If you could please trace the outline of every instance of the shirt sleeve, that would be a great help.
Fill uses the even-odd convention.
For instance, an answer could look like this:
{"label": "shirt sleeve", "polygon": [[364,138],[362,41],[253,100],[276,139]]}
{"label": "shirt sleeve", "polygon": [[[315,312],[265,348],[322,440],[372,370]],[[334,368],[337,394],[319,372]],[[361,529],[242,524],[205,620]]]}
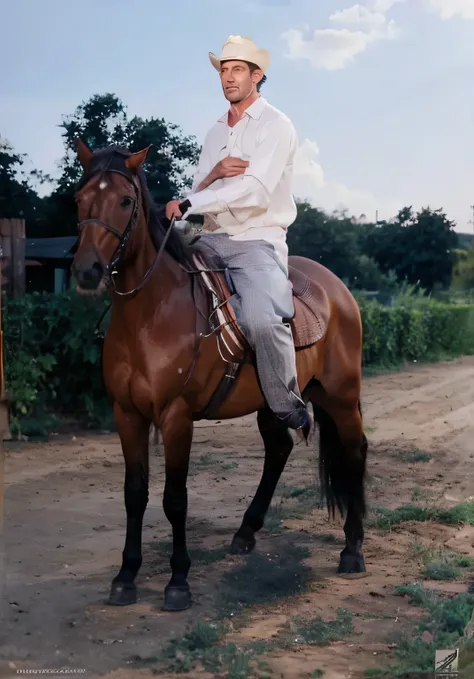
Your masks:
{"label": "shirt sleeve", "polygon": [[271,195],[275,190],[296,147],[296,133],[290,121],[284,119],[270,122],[265,128],[261,137],[249,161],[249,165],[244,174],[236,178],[222,187],[217,189],[208,188],[198,193],[191,193],[188,197],[191,203],[189,210],[183,215],[183,219],[192,214],[216,214],[226,211],[232,211],[235,217],[239,220],[238,213],[239,208],[243,210],[244,221],[247,217],[247,212],[249,208],[265,210],[268,206]]}
{"label": "shirt sleeve", "polygon": [[210,133],[205,137],[198,162],[198,166],[194,176],[192,186],[187,195],[188,198],[196,192],[200,183],[205,179],[212,169],[212,163],[209,140]]}

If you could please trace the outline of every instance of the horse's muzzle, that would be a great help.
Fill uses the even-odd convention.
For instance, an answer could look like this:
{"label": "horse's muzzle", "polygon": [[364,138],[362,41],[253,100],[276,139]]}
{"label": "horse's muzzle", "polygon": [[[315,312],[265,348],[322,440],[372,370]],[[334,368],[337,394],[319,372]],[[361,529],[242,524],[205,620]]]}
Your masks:
{"label": "horse's muzzle", "polygon": [[96,261],[90,266],[82,266],[74,264],[72,268],[72,272],[77,284],[78,288],[88,292],[97,291],[104,277],[104,270],[100,262]]}

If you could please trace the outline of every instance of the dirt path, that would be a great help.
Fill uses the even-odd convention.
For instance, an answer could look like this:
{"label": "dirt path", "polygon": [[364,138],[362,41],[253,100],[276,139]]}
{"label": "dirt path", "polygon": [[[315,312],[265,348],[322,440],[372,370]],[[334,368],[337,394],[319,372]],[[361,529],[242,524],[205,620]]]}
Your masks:
{"label": "dirt path", "polygon": [[[87,679],[105,674],[110,679],[151,678],[156,661],[171,639],[180,638],[198,622],[222,618],[228,622],[226,641],[243,650],[253,643],[261,674],[232,674],[228,677],[261,676],[295,679],[316,676],[332,679],[352,678],[393,659],[393,646],[401,631],[413,629],[421,613],[393,591],[392,586],[420,580],[420,563],[415,559],[416,550],[439,547],[474,557],[474,528],[467,525],[446,526],[432,522],[407,524],[389,533],[368,527],[365,548],[368,577],[349,580],[336,577],[335,570],[343,541],[341,521],[329,522],[307,487],[318,483],[315,453],[300,446],[295,448],[278,489],[267,527],[261,531],[252,569],[244,561],[226,558],[225,551],[258,484],[262,463],[262,448],[253,417],[225,423],[208,423],[197,425],[189,485],[189,535],[194,563],[190,578],[195,604],[191,610],[170,616],[159,609],[168,575],[170,529],[161,508],[163,469],[161,454],[152,455],[151,496],[145,519],[144,562],[139,580],[140,601],[132,608],[116,609],[103,605],[121,558],[124,530],[122,451],[115,435],[58,438],[47,444],[8,444],[6,496],[7,562],[5,620],[0,629],[0,677],[18,676],[18,668],[46,669],[55,667],[84,669]],[[446,508],[474,497],[474,358],[367,379],[363,389],[364,415],[370,444],[368,500],[372,507],[394,508],[417,500]],[[336,620],[333,638],[318,646],[308,642],[308,632],[300,620]],[[425,580],[425,585],[453,592],[467,591],[467,576],[448,582]],[[206,672],[197,664],[190,676],[224,676]],[[280,582],[281,595],[261,593]],[[249,606],[242,612],[238,600],[240,594],[249,598]],[[352,617],[348,629],[341,608]],[[255,642],[265,642],[259,655]]]}

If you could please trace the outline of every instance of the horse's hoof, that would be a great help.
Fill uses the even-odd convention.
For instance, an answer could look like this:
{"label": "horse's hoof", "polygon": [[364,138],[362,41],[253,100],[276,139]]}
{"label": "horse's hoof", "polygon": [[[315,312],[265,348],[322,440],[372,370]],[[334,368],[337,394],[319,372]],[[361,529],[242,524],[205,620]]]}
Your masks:
{"label": "horse's hoof", "polygon": [[366,572],[366,569],[364,557],[362,554],[352,554],[342,552],[338,570],[339,574],[349,575],[350,574],[361,574]]}
{"label": "horse's hoof", "polygon": [[191,607],[191,594],[188,586],[179,587],[175,586],[168,586],[165,588],[164,603],[162,610],[176,612],[185,610]]}
{"label": "horse's hoof", "polygon": [[245,538],[236,535],[233,539],[230,548],[229,553],[233,555],[245,555],[251,553],[256,545],[256,541],[255,537],[245,539]]}
{"label": "horse's hoof", "polygon": [[136,603],[137,599],[137,589],[134,583],[117,582],[112,584],[108,602],[109,605],[122,606],[130,605]]}

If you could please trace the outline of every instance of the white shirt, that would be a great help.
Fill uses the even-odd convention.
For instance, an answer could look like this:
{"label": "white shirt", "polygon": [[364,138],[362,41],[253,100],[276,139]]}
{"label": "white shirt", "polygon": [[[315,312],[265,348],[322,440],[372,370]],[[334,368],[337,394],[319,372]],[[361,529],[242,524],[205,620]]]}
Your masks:
{"label": "white shirt", "polygon": [[[216,233],[226,233],[232,238],[238,240],[249,240],[264,239],[273,245],[277,255],[286,269],[288,257],[286,230],[295,220],[297,211],[292,192],[292,178],[294,158],[297,147],[297,136],[293,125],[287,116],[272,106],[264,98],[260,97],[247,108],[243,116],[234,127],[229,127],[226,112],[213,126],[205,138],[191,192],[188,196],[192,206],[183,216],[184,221],[191,214],[210,215],[217,224],[217,229],[211,229]],[[219,161],[228,155],[250,161],[245,173],[236,177],[219,179],[212,183],[210,187],[196,193],[197,187]]]}

